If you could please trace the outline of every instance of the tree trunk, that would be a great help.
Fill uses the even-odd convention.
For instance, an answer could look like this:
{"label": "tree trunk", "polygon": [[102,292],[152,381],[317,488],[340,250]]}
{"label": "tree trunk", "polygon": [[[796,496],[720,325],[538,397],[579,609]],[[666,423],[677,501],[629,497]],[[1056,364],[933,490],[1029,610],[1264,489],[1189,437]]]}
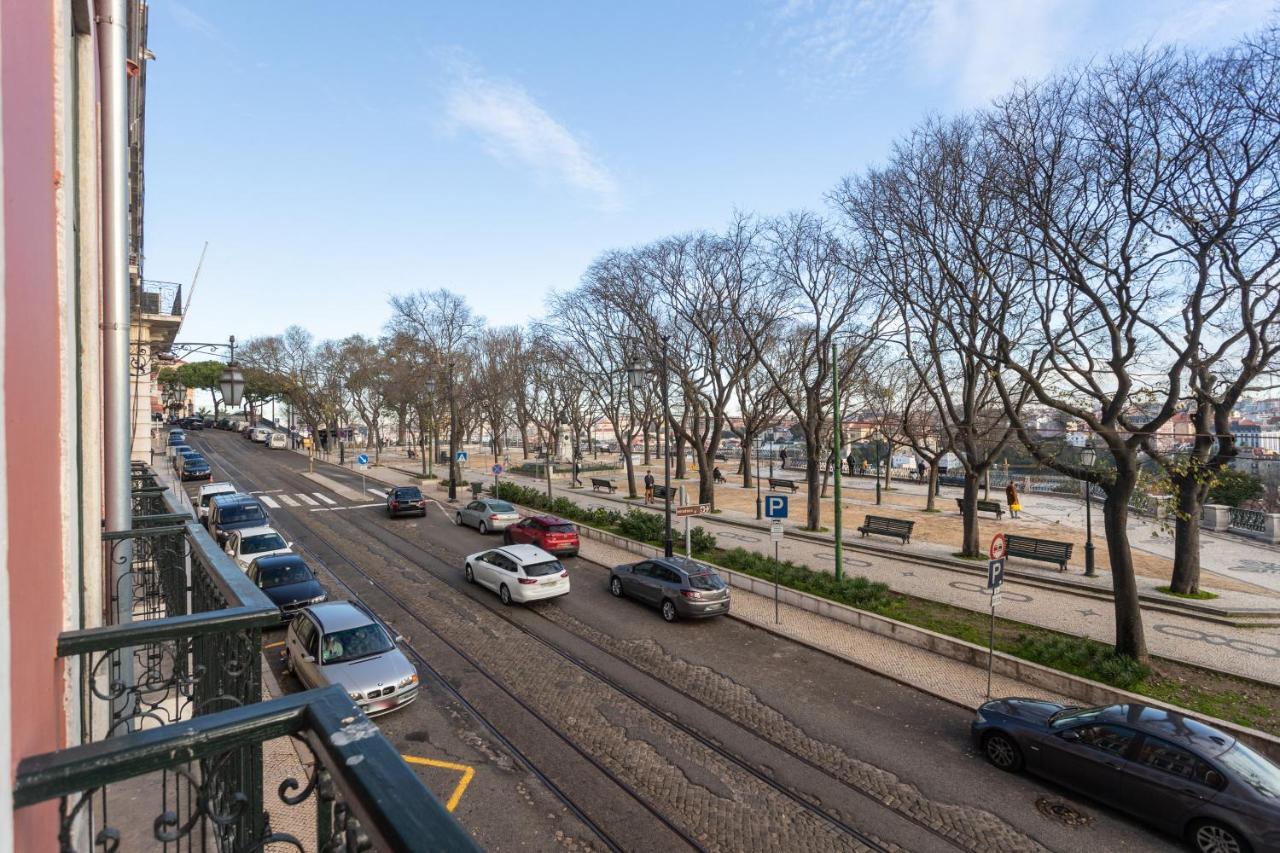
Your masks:
{"label": "tree trunk", "polygon": [[648,426],[646,425],[643,430],[643,465],[647,467],[651,464],[651,455],[649,433]]}
{"label": "tree trunk", "polygon": [[884,462],[885,467],[884,476],[884,488],[886,491],[890,488],[892,467],[893,443],[891,439],[886,439],[886,456]]}
{"label": "tree trunk", "polygon": [[963,522],[962,545],[961,554],[965,557],[978,557],[982,555],[979,539],[977,508],[978,473],[966,470],[964,476],[963,503],[962,516]]}
{"label": "tree trunk", "polygon": [[818,531],[821,526],[821,503],[818,471],[819,463],[819,449],[816,442],[806,440],[806,484],[807,506],[807,521],[806,528],[812,531]]}
{"label": "tree trunk", "polygon": [[406,432],[407,406],[402,405],[396,407],[397,425],[397,446],[402,446],[406,444]]}
{"label": "tree trunk", "polygon": [[678,434],[675,439],[675,455],[673,479],[680,480],[685,479],[687,475],[685,459],[685,439]]}
{"label": "tree trunk", "polygon": [[754,487],[754,465],[758,467],[758,457],[753,456],[752,451],[754,437],[745,433],[741,444],[740,463],[740,472],[743,477],[743,489],[750,489]]}
{"label": "tree trunk", "polygon": [[1185,594],[1198,593],[1201,567],[1200,554],[1200,533],[1201,517],[1208,490],[1207,485],[1197,481],[1196,477],[1190,473],[1174,479],[1176,494],[1175,527],[1175,548],[1170,588],[1172,592]]}
{"label": "tree trunk", "polygon": [[936,495],[939,472],[938,469],[939,465],[937,457],[928,463],[927,496],[926,511],[936,511]]}
{"label": "tree trunk", "polygon": [[529,442],[527,424],[522,423],[520,429],[522,448],[522,458],[526,461],[529,457],[529,450],[528,446]]}
{"label": "tree trunk", "polygon": [[1145,663],[1148,658],[1139,599],[1127,529],[1128,504],[1136,484],[1136,470],[1131,460],[1127,466],[1122,460],[1118,460],[1116,479],[1109,489],[1103,505],[1103,516],[1113,587],[1115,619],[1115,649],[1118,654],[1127,655]]}
{"label": "tree trunk", "polygon": [[628,496],[633,499],[637,497],[634,464],[631,451],[635,437],[632,438],[624,442],[620,440],[620,447],[622,451],[627,480]]}
{"label": "tree trunk", "polygon": [[699,476],[699,503],[708,503],[715,509],[715,489],[713,476],[714,464],[714,453],[708,454],[706,448],[699,444],[693,447],[698,460]]}

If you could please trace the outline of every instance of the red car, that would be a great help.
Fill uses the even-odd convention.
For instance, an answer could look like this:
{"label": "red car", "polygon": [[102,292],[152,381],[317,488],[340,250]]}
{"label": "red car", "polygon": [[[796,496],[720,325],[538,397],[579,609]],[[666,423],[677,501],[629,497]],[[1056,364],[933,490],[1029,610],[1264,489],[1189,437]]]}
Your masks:
{"label": "red car", "polygon": [[559,517],[543,515],[528,517],[506,529],[504,533],[504,544],[532,544],[556,556],[575,556],[579,553],[580,541],[576,527],[570,522]]}

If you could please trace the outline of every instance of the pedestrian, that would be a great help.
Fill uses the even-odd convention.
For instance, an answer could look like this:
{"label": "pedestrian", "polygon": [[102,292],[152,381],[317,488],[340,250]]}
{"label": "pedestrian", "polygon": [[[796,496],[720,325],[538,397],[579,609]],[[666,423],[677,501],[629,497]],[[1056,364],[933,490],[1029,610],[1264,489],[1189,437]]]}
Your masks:
{"label": "pedestrian", "polygon": [[923,481],[925,476],[926,466],[923,461],[918,461],[917,466],[917,481]]}
{"label": "pedestrian", "polygon": [[654,497],[655,479],[652,474],[651,470],[647,470],[644,478],[645,504],[654,504]]}
{"label": "pedestrian", "polygon": [[1013,481],[1009,481],[1006,487],[1005,492],[1007,502],[1010,512],[1011,518],[1017,519],[1021,510],[1019,494]]}
{"label": "pedestrian", "polygon": [[852,448],[847,458],[847,461],[849,476],[855,476],[856,472],[855,467],[856,465],[855,454]]}
{"label": "pedestrian", "polygon": [[718,466],[713,468],[713,483],[725,483],[725,478],[722,473]]}
{"label": "pedestrian", "polygon": [[864,458],[861,462],[861,472],[863,476],[868,475],[869,469],[869,464],[868,460]]}
{"label": "pedestrian", "polygon": [[785,470],[787,466],[787,452],[785,448],[782,448],[779,455],[781,463],[781,468]]}

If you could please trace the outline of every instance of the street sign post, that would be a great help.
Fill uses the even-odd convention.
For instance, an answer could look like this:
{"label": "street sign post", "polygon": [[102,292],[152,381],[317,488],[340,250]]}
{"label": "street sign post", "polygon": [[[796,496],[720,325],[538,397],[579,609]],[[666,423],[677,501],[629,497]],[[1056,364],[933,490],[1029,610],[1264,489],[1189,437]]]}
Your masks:
{"label": "street sign post", "polygon": [[765,517],[773,519],[784,519],[788,517],[788,497],[781,495],[767,495],[764,500],[765,510]]}
{"label": "street sign post", "polygon": [[779,623],[779,567],[780,563],[779,554],[780,543],[784,535],[783,523],[782,518],[786,517],[786,498],[781,498],[781,516],[774,516],[770,528],[770,537],[775,547],[774,571],[775,603],[775,623]]}
{"label": "street sign post", "polygon": [[499,477],[503,470],[503,465],[495,463],[492,467],[491,470],[494,476],[494,498],[498,497]]}
{"label": "street sign post", "polygon": [[993,536],[989,550],[988,577],[987,589],[991,590],[989,642],[989,653],[987,691],[987,698],[991,699],[992,676],[994,653],[994,633],[995,611],[1001,596],[1001,592],[1004,581],[1004,559],[1007,552],[1007,542],[1004,533],[997,533]]}
{"label": "street sign post", "polygon": [[357,467],[360,469],[362,477],[362,493],[366,492],[366,472],[369,460],[367,454],[360,453],[356,459]]}

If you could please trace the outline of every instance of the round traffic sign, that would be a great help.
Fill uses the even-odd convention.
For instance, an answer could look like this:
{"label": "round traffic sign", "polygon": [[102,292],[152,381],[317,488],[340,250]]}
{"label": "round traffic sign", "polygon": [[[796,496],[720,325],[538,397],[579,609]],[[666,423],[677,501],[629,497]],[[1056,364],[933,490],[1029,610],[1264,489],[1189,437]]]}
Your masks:
{"label": "round traffic sign", "polygon": [[491,469],[493,474],[501,474],[503,470],[502,464],[494,464]]}
{"label": "round traffic sign", "polygon": [[993,536],[989,550],[989,559],[996,560],[1003,559],[1006,553],[1007,547],[1006,537],[1004,533],[997,533]]}
{"label": "round traffic sign", "polygon": [[357,464],[364,465],[368,464],[368,456],[365,454],[359,454],[356,460]]}

